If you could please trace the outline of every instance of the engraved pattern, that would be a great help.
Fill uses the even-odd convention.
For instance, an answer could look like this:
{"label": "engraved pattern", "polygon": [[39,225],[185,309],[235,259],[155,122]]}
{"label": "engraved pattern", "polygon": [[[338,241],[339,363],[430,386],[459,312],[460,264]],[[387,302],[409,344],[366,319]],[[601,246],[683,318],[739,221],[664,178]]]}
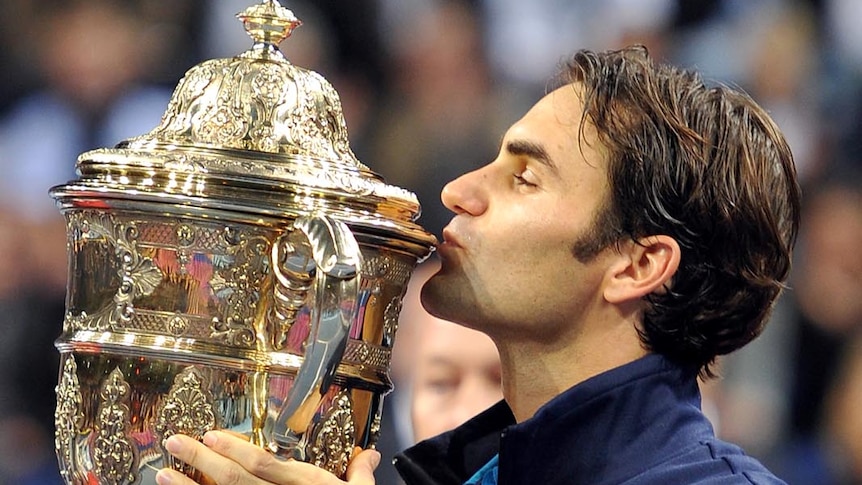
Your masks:
{"label": "engraved pattern", "polygon": [[133,483],[137,480],[137,449],[130,441],[128,434],[131,427],[129,406],[130,386],[125,382],[122,372],[116,367],[106,380],[101,392],[101,401],[98,417],[98,428],[93,451],[93,459],[95,470],[102,482],[108,485],[117,485]]}
{"label": "engraved pattern", "polygon": [[225,308],[223,316],[213,318],[210,337],[219,339],[233,346],[248,348],[253,347],[256,341],[256,335],[253,328],[255,310],[261,297],[260,290],[264,278],[268,272],[270,242],[263,236],[250,236],[244,232],[227,227],[223,234],[224,256],[217,258],[213,261],[214,271],[213,276],[209,283],[215,295],[224,302]]}
{"label": "engraved pattern", "polygon": [[139,224],[139,229],[142,239],[147,241],[149,246],[160,248],[174,248],[177,244],[176,239],[176,231],[173,226],[157,222],[143,221]]}
{"label": "engraved pattern", "polygon": [[71,483],[74,470],[74,443],[75,437],[78,433],[84,418],[82,411],[82,398],[77,373],[77,365],[73,355],[65,358],[58,384],[56,388],[57,402],[55,413],[55,449],[58,457],[60,474],[66,483]]}
{"label": "engraved pattern", "polygon": [[394,345],[395,337],[397,333],[399,317],[403,306],[403,297],[399,295],[391,299],[384,311],[383,345],[390,348]]}
{"label": "engraved pattern", "polygon": [[320,74],[297,67],[282,59],[254,59],[250,50],[246,55],[233,58],[208,60],[189,70],[176,88],[160,126],[135,142],[143,144],[153,140],[168,144],[199,145],[274,153],[306,156],[327,160],[339,160],[353,167],[364,167],[350,150],[340,98],[334,89]]}
{"label": "engraved pattern", "polygon": [[217,250],[223,247],[223,238],[226,231],[230,229],[211,227],[203,227],[197,226],[195,240],[196,242],[195,249],[208,252]]}
{"label": "engraved pattern", "polygon": [[163,275],[150,258],[143,257],[138,253],[136,240],[138,233],[134,223],[117,223],[109,213],[83,211],[70,214],[67,222],[69,234],[75,246],[89,239],[104,239],[113,246],[115,256],[121,263],[119,273],[121,280],[119,288],[113,298],[113,304],[106,305],[92,315],[82,312],[78,315],[74,315],[70,312],[65,315],[64,331],[81,330],[94,330],[98,331],[115,330],[122,328],[130,321],[134,313],[134,301],[136,297],[150,295],[161,282]]}
{"label": "engraved pattern", "polygon": [[310,151],[309,155],[325,159],[345,159],[359,165],[349,147],[346,128],[338,95],[329,83],[317,73],[298,68],[293,68],[297,71],[290,76],[295,80],[300,96],[299,102],[289,114],[285,122],[296,143]]}
{"label": "engraved pattern", "polygon": [[383,336],[382,345],[391,348],[394,343],[395,336],[398,326],[398,319],[402,306],[403,295],[412,270],[411,266],[387,255],[382,255],[367,259],[363,269],[363,275],[370,284],[373,293],[379,294],[381,289],[389,284],[402,289],[401,294],[391,299],[384,310],[383,321]]}
{"label": "engraved pattern", "polygon": [[173,249],[177,247],[183,247],[196,251],[209,252],[223,248],[223,229],[219,227],[197,224],[193,225],[183,224],[179,226],[162,222],[146,221],[137,222],[140,232],[139,241],[145,241],[146,245],[150,247]]}
{"label": "engraved pattern", "polygon": [[352,403],[349,396],[346,392],[342,392],[337,397],[328,411],[313,432],[313,436],[311,440],[309,454],[312,463],[339,476],[343,476],[346,470],[356,438],[355,424],[353,418]]}
{"label": "engraved pattern", "polygon": [[369,429],[369,443],[372,447],[377,444],[380,438],[380,435],[382,419],[382,404],[375,413]]}
{"label": "engraved pattern", "polygon": [[184,334],[187,330],[189,326],[189,320],[179,315],[174,315],[169,321],[166,329],[167,333],[171,334],[175,336],[180,336]]}
{"label": "engraved pattern", "polygon": [[[266,236],[235,227],[196,226],[189,224],[178,225],[141,221],[115,220],[112,215],[93,211],[82,211],[69,214],[68,222],[70,238],[77,249],[83,242],[101,240],[119,259],[120,284],[111,302],[92,314],[68,312],[65,317],[64,331],[85,330],[143,330],[154,333],[216,340],[235,347],[252,348],[256,340],[253,324],[263,281],[269,271],[269,241]],[[172,289],[178,284],[172,271],[185,276],[190,270],[186,267],[196,254],[204,258],[195,274],[205,274],[211,264],[211,276],[201,282],[201,291],[211,292],[209,297],[203,296],[198,310],[187,313],[163,312],[134,308],[135,298],[151,295],[166,280],[172,284],[160,291],[193,291],[187,288]],[[176,249],[176,263],[163,269],[165,262],[159,262],[153,248]],[[203,310],[207,298],[215,297],[215,304],[206,310],[208,315],[194,314]],[[138,230],[139,225],[147,239],[143,239]],[[144,255],[154,255],[155,260]]]}
{"label": "engraved pattern", "polygon": [[[127,329],[144,331],[150,333],[162,333],[174,336],[180,336],[192,338],[207,338],[210,334],[211,319],[204,317],[197,317],[168,312],[154,311],[137,309],[133,320],[127,327]],[[185,325],[182,330],[179,328]]]}
{"label": "engraved pattern", "polygon": [[180,224],[176,229],[176,234],[178,245],[182,247],[189,247],[193,245],[195,241],[196,237],[196,232],[193,228],[186,224]]}
{"label": "engraved pattern", "polygon": [[369,344],[356,340],[349,340],[346,346],[342,360],[346,363],[350,363],[383,368],[387,368],[391,358],[391,352],[389,349]]}
{"label": "engraved pattern", "polygon": [[[199,173],[204,174],[209,172],[208,168],[208,164],[210,157],[180,153],[171,155],[165,163],[165,169],[172,170],[179,172],[194,173]],[[146,158],[147,154],[144,152],[131,152],[132,155],[137,154]]]}
{"label": "engraved pattern", "polygon": [[407,284],[413,269],[413,266],[391,257],[387,255],[381,255],[373,258],[368,258],[363,266],[362,271],[363,277],[371,280],[378,279],[385,279],[394,285],[400,287]]}
{"label": "engraved pattern", "polygon": [[385,256],[377,256],[377,257],[366,259],[365,263],[362,269],[362,273],[363,277],[372,280],[376,280],[381,279],[387,276],[393,266],[395,261],[393,258]]}
{"label": "engraved pattern", "polygon": [[[160,438],[160,442],[175,434],[184,434],[200,440],[204,433],[216,427],[216,416],[214,411],[213,398],[203,376],[199,370],[193,367],[188,367],[176,376],[173,384],[157,414],[158,418],[154,426],[154,430]],[[176,459],[165,450],[163,450],[166,461],[171,467],[193,478],[197,473],[193,468]]]}

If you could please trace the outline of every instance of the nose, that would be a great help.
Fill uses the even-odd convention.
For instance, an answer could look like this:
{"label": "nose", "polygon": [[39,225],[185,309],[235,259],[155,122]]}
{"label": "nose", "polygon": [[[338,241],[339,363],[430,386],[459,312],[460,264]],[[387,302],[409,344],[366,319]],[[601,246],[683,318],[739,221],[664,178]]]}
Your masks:
{"label": "nose", "polygon": [[487,208],[487,175],[488,165],[479,169],[464,174],[445,185],[441,193],[441,199],[445,207],[457,214],[467,214],[475,216],[482,214]]}

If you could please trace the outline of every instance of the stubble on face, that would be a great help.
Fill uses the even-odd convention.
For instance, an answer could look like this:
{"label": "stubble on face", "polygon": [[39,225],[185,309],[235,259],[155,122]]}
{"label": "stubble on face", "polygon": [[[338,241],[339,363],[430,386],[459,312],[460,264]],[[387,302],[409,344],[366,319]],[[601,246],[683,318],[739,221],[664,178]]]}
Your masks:
{"label": "stubble on face", "polygon": [[[474,296],[466,294],[472,291],[459,274],[464,269],[456,268],[454,262],[441,258],[441,268],[425,282],[420,293],[420,301],[427,312],[438,318],[451,321],[468,326],[468,321],[462,315],[469,312],[472,307],[475,311]],[[467,312],[458,311],[462,308],[467,308]]]}

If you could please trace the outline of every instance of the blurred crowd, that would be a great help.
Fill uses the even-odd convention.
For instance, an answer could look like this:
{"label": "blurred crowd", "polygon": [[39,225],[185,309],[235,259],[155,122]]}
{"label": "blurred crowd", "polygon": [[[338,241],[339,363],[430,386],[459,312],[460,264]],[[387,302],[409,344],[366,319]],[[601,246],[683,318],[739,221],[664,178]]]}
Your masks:
{"label": "blurred crowd", "polygon": [[[711,81],[740,86],[768,109],[791,143],[804,191],[804,220],[791,281],[764,335],[748,348],[721,360],[721,379],[704,384],[705,403],[720,436],[740,444],[792,484],[862,484],[862,253],[857,249],[862,235],[862,77],[862,0],[281,0],[305,23],[281,47],[291,62],[323,73],[341,95],[353,149],[361,160],[391,183],[415,191],[424,207],[420,223],[438,235],[449,217],[438,196],[447,180],[494,159],[503,130],[542,95],[558,64],[579,48],[606,49],[640,42],[655,58],[698,69]],[[52,345],[63,321],[66,274],[65,225],[47,190],[73,178],[76,155],[149,131],[157,125],[175,85],[186,70],[204,59],[236,55],[251,46],[235,14],[257,0],[3,0],[0,9],[0,269],[0,484],[60,484],[53,455],[53,408],[58,356]],[[410,389],[410,373],[402,373],[403,388]]]}

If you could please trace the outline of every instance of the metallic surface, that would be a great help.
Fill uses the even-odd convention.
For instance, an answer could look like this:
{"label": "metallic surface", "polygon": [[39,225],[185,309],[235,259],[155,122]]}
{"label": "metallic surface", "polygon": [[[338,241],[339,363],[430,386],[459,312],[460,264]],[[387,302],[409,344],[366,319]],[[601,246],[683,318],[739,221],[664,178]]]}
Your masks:
{"label": "metallic surface", "polygon": [[346,128],[337,93],[322,76],[292,65],[276,47],[301,22],[274,0],[267,0],[238,15],[255,43],[250,50],[234,58],[210,60],[192,68],[179,83],[160,125],[148,133],[108,148],[82,153],[77,162],[79,178],[51,190],[66,220],[69,273],[66,315],[57,345],[62,357],[57,393],[56,448],[62,476],[68,484],[153,484],[156,471],[168,465],[196,478],[199,473],[170,457],[162,447],[164,439],[179,432],[200,438],[209,429],[227,429],[245,433],[256,444],[342,474],[354,446],[369,447],[377,441],[384,395],[390,390],[389,361],[401,303],[411,271],[433,248],[435,239],[414,222],[421,210],[413,193],[389,185],[357,160],[348,145]]}

